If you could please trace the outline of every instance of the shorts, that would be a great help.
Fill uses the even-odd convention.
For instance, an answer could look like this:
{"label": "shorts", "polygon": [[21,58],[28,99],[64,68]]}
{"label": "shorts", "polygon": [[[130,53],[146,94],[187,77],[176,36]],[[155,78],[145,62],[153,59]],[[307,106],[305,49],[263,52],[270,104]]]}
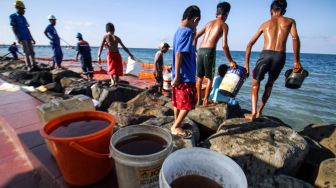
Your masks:
{"label": "shorts", "polygon": [[279,52],[267,50],[263,50],[260,55],[259,59],[257,62],[252,74],[254,80],[261,81],[264,79],[266,73],[270,74],[269,75],[269,79],[270,81],[274,81],[277,79],[281,72],[285,64],[286,58],[286,53],[284,52]]}
{"label": "shorts", "polygon": [[213,79],[215,72],[216,51],[216,49],[214,48],[201,48],[198,50],[197,59],[197,76],[202,78],[203,77],[205,76],[207,78]]}
{"label": "shorts", "polygon": [[123,75],[123,71],[122,58],[119,52],[108,52],[107,55],[107,71],[108,75],[112,75],[121,76]]}
{"label": "shorts", "polygon": [[155,77],[157,83],[162,87],[163,85],[163,76],[162,72],[158,72],[156,76]]}
{"label": "shorts", "polygon": [[186,83],[181,83],[177,86],[172,88],[172,105],[178,109],[181,110],[190,110],[195,109],[196,101],[196,85],[195,83],[191,83],[185,82]]}

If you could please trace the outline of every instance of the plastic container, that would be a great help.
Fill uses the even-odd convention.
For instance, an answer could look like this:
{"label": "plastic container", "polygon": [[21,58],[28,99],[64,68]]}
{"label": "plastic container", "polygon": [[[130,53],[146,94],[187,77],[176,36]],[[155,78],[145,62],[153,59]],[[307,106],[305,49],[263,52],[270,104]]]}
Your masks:
{"label": "plastic container", "polygon": [[226,156],[222,154],[203,148],[195,148],[187,148],[179,150],[171,154],[164,162],[161,169],[160,174],[160,188],[171,188],[170,184],[175,180],[179,178],[184,176],[195,175],[205,177],[210,179],[216,182],[223,187],[247,188],[247,182],[246,177],[242,170],[233,160]]}
{"label": "plastic container", "polygon": [[[164,160],[171,152],[173,148],[172,138],[171,134],[167,131],[159,127],[139,125],[135,125],[120,129],[120,130],[113,134],[110,144],[110,148],[111,156],[114,158],[119,187],[120,188],[150,188],[159,186],[159,174],[162,164]],[[167,144],[166,148],[156,153],[148,155],[130,155],[119,151],[115,146],[125,137],[133,134],[150,134],[158,136],[165,140]]]}
{"label": "plastic container", "polygon": [[94,103],[90,97],[83,95],[78,95],[66,100],[53,100],[49,102],[43,104],[37,107],[37,109],[39,116],[41,120],[44,124],[53,119],[63,115],[75,112],[86,111],[95,111],[95,107]]}
{"label": "plastic container", "polygon": [[225,75],[219,87],[220,92],[225,95],[232,97],[235,97],[238,93],[244,82],[246,78],[246,71],[244,67],[239,66],[238,65],[236,69],[234,69],[230,68]]}
{"label": "plastic container", "polygon": [[[40,131],[40,133],[47,141],[49,147],[66,182],[72,185],[80,186],[92,184],[102,179],[109,174],[113,166],[113,162],[109,156],[109,141],[112,134],[112,130],[115,124],[115,120],[113,116],[105,112],[90,111],[86,112],[81,112],[71,113],[49,121]],[[105,120],[109,122],[109,125],[103,129],[94,133],[78,137],[54,137],[49,134],[65,122],[70,121],[88,119],[88,118]]]}
{"label": "plastic container", "polygon": [[303,69],[300,71],[296,73],[293,72],[293,69],[290,69],[286,71],[285,76],[286,77],[285,84],[286,87],[292,89],[296,89],[300,88],[305,78],[309,75],[308,71]]}
{"label": "plastic container", "polygon": [[171,74],[167,72],[164,74],[163,75],[163,90],[167,91],[171,91]]}

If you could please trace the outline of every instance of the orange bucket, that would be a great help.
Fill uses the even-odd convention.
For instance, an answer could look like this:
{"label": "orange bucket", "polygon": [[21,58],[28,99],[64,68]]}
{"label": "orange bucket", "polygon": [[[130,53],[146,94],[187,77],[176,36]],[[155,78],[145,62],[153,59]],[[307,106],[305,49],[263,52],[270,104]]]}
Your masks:
{"label": "orange bucket", "polygon": [[[66,182],[72,185],[80,186],[92,184],[102,179],[109,174],[113,166],[113,160],[109,156],[109,146],[113,128],[115,124],[115,120],[113,116],[105,112],[91,111],[85,112],[77,112],[61,116],[50,121],[40,130],[41,135],[45,138],[61,172]],[[108,125],[104,128],[96,132],[82,136],[74,137],[60,137],[50,136],[51,132],[55,130],[66,122],[88,120],[88,119],[108,121]]]}

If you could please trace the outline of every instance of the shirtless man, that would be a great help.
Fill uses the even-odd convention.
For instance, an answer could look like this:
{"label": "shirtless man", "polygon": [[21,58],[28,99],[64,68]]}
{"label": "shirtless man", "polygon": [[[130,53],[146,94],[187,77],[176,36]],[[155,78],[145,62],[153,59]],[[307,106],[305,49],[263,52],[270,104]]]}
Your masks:
{"label": "shirtless man", "polygon": [[[245,116],[247,119],[254,120],[262,116],[262,111],[267,101],[270,96],[273,85],[285,64],[286,56],[286,42],[290,32],[293,41],[294,61],[294,73],[302,69],[299,56],[300,50],[300,42],[296,27],[296,24],[294,20],[283,16],[286,12],[287,4],[286,0],[274,0],[271,5],[271,19],[264,23],[258,30],[249,43],[246,50],[246,63],[245,67],[249,75],[249,62],[251,49],[254,44],[261,35],[264,34],[264,46],[256,65],[252,73],[253,78],[252,81],[252,113]],[[269,76],[259,108],[257,111],[258,94],[260,83],[264,78],[264,76],[268,72]]]}
{"label": "shirtless man", "polygon": [[111,80],[111,84],[110,86],[114,87],[118,86],[119,76],[123,76],[123,71],[122,58],[119,52],[118,47],[119,43],[122,47],[131,58],[134,59],[134,57],[126,47],[125,47],[120,38],[115,35],[114,36],[115,29],[114,25],[111,23],[107,23],[106,26],[106,34],[103,38],[102,42],[98,51],[98,61],[100,64],[101,60],[101,54],[104,47],[106,47],[108,51],[107,54],[107,65],[108,69],[107,72],[110,76]]}
{"label": "shirtless man", "polygon": [[227,43],[227,38],[229,27],[225,22],[228,16],[231,7],[229,3],[225,2],[222,2],[217,5],[217,9],[216,18],[210,22],[201,30],[196,34],[194,41],[194,46],[196,46],[198,38],[204,35],[204,37],[201,43],[198,51],[197,60],[197,82],[196,86],[197,90],[197,105],[200,105],[201,101],[201,89],[204,76],[207,80],[206,89],[203,104],[206,105],[208,104],[208,97],[211,90],[212,83],[215,71],[216,49],[217,44],[218,40],[222,37],[222,44],[224,53],[228,60],[229,64],[232,68],[236,68],[237,64],[233,60],[230,53],[229,47]]}

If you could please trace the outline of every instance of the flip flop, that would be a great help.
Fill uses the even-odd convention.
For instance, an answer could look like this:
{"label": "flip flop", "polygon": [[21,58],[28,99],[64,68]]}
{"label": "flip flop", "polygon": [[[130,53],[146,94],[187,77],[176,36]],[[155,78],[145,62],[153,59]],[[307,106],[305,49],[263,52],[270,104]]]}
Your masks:
{"label": "flip flop", "polygon": [[187,129],[188,130],[184,130],[183,133],[179,133],[175,132],[177,133],[171,132],[172,135],[177,136],[178,136],[184,139],[188,139],[192,138],[193,134],[192,131]]}

